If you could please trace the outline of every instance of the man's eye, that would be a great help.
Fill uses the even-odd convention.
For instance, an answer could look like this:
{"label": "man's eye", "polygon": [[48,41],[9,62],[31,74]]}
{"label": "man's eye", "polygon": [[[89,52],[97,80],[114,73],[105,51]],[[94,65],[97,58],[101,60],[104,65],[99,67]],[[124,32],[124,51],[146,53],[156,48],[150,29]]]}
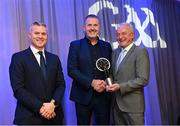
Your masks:
{"label": "man's eye", "polygon": [[46,35],[46,33],[42,33],[42,35]]}
{"label": "man's eye", "polygon": [[36,32],[34,34],[38,35],[40,33]]}
{"label": "man's eye", "polygon": [[122,35],[126,35],[128,34],[123,32]]}

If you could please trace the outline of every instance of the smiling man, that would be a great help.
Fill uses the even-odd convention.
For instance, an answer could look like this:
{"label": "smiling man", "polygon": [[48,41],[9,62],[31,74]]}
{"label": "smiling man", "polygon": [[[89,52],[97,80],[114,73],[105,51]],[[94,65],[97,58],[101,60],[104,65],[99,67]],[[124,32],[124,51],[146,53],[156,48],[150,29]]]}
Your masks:
{"label": "smiling man", "polygon": [[101,40],[99,39],[100,23],[99,18],[95,15],[89,15],[85,18],[84,27],[85,37],[82,39],[71,42],[69,50],[68,59],[68,73],[69,75],[73,80],[70,97],[70,99],[74,101],[75,103],[77,120],[77,124],[80,125],[87,125],[91,124],[91,115],[94,114],[96,125],[105,125],[109,124],[110,99],[109,94],[108,94],[105,89],[106,85],[105,81],[105,76],[103,72],[99,71],[96,67],[96,62],[98,58],[103,57],[108,59],[109,61],[111,58],[111,47],[109,43]]}
{"label": "smiling man", "polygon": [[112,101],[112,110],[114,122],[115,125],[144,125],[144,114],[145,108],[144,91],[144,87],[148,84],[150,66],[149,57],[147,50],[145,48],[141,48],[135,45],[133,41],[134,41],[134,30],[131,24],[127,23],[121,23],[117,29],[116,34],[117,32],[117,40],[119,44],[119,48],[113,51],[112,60],[113,74],[114,84],[111,85],[106,87],[106,90],[110,92],[114,92],[114,97]]}
{"label": "smiling man", "polygon": [[48,36],[46,25],[42,23],[38,22],[34,22],[31,26],[28,35],[31,41],[31,46],[27,49],[14,54],[12,57],[11,63],[9,69],[11,85],[14,93],[15,98],[17,99],[17,103],[14,121],[14,124],[21,125],[30,125],[37,124],[41,125],[48,124],[63,124],[63,113],[61,105],[62,98],[64,94],[65,87],[65,83],[61,65],[61,63],[57,55],[50,53],[45,50],[45,46],[47,42]]}

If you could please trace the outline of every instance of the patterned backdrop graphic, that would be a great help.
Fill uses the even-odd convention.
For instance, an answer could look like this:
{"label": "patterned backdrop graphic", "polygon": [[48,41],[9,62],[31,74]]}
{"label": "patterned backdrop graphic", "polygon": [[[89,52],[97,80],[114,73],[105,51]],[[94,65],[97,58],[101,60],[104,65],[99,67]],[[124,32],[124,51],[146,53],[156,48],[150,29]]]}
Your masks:
{"label": "patterned backdrop graphic", "polygon": [[11,57],[13,53],[24,49],[29,46],[29,42],[27,38],[27,32],[31,23],[35,21],[41,21],[47,23],[49,36],[46,49],[51,52],[56,54],[61,58],[66,84],[66,90],[63,103],[65,115],[65,124],[76,124],[76,118],[74,104],[69,98],[72,79],[67,74],[67,58],[70,41],[84,37],[83,26],[84,18],[89,14],[96,14],[100,18],[101,28],[100,38],[110,42],[114,50],[118,45],[116,41],[116,30],[119,23],[124,22],[132,23],[135,29],[135,44],[147,48],[150,56],[151,69],[150,72],[150,79],[147,87],[145,87],[146,109],[145,118],[146,124],[152,125],[155,124],[176,124],[177,120],[180,115],[180,92],[179,94],[180,86],[180,67],[179,63],[180,47],[180,39],[179,35],[180,31],[180,2],[173,0],[1,0],[0,5],[0,43],[1,41],[0,50],[0,56],[1,60],[0,65],[0,99],[1,103],[0,108],[0,124],[12,124],[13,120],[16,103],[10,84],[8,71]]}

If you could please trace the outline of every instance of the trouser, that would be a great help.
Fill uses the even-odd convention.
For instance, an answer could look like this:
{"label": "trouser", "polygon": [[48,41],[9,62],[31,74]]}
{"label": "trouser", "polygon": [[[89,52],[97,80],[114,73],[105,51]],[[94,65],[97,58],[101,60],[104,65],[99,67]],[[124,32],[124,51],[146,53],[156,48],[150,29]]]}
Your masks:
{"label": "trouser", "polygon": [[95,124],[98,125],[107,125],[109,124],[110,110],[110,101],[107,99],[108,98],[100,94],[96,93],[93,96],[91,101],[90,104],[86,105],[84,105],[77,103],[75,104],[76,108],[77,124],[80,125],[90,125],[91,123],[92,113],[94,116],[95,120]]}
{"label": "trouser", "polygon": [[124,112],[120,110],[116,102],[115,103],[112,109],[112,111],[113,121],[114,125],[144,125],[144,112]]}

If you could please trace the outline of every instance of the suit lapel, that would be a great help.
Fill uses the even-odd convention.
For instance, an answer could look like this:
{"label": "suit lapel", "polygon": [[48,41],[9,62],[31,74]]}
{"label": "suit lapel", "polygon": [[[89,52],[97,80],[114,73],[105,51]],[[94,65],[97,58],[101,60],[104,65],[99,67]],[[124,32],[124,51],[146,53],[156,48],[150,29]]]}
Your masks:
{"label": "suit lapel", "polygon": [[[133,45],[127,53],[126,55],[121,62],[116,73],[117,74],[118,74],[120,70],[126,63],[126,62],[130,56],[133,52],[136,46],[134,43]],[[117,55],[116,60],[117,62],[118,57]],[[120,52],[119,51],[119,53],[120,53]]]}
{"label": "suit lapel", "polygon": [[38,74],[42,74],[41,71],[41,69],[38,63],[38,62],[35,57],[33,53],[29,47],[28,49],[28,57],[30,58],[30,62],[32,62],[32,63],[36,70],[37,69],[38,70]]}
{"label": "suit lapel", "polygon": [[[36,59],[33,53],[29,47],[28,49],[28,56],[30,60],[28,61],[31,61],[33,65],[34,69],[36,69],[38,73],[37,72],[37,76],[41,76],[38,78],[42,79],[43,82],[42,85],[43,83],[42,88],[44,88],[44,92],[45,90],[44,94],[45,93],[44,95],[46,99],[47,95],[46,97],[47,92],[46,89],[47,91],[46,86],[43,85],[46,83],[46,82],[44,78],[40,67],[37,60]],[[48,73],[47,76],[48,78]]]}
{"label": "suit lapel", "polygon": [[134,50],[136,46],[133,44],[133,45],[127,53],[125,57],[123,59],[120,65],[121,67],[121,64],[125,64],[125,63],[130,56]]}
{"label": "suit lapel", "polygon": [[[89,47],[87,40],[88,39],[84,39],[80,41],[80,52],[81,54],[79,55],[84,55],[87,60],[88,66],[91,68],[93,68],[91,61],[92,62],[91,54],[89,53],[91,53]],[[91,70],[90,68],[89,70]]]}
{"label": "suit lapel", "polygon": [[49,61],[49,56],[47,52],[48,51],[45,51],[46,63],[46,69],[47,79],[48,81],[49,73],[49,69],[50,61],[49,63],[50,59]]}
{"label": "suit lapel", "polygon": [[112,63],[113,67],[115,68],[116,63],[118,59],[119,55],[121,52],[121,48],[116,49],[113,53],[113,55],[112,58],[113,58]]}
{"label": "suit lapel", "polygon": [[112,66],[113,72],[115,75],[116,67],[116,63],[118,59],[119,55],[121,52],[121,48],[117,48],[113,53],[112,58]]}
{"label": "suit lapel", "polygon": [[[32,63],[35,68],[36,70],[37,68],[38,74],[39,76],[40,74],[42,78],[44,78],[42,73],[41,68],[38,62],[30,48],[28,50],[28,54],[30,58],[30,61],[32,61]],[[46,54],[45,53],[45,55],[46,55]],[[47,59],[46,58],[46,60],[47,60]]]}
{"label": "suit lapel", "polygon": [[53,61],[52,60],[50,56],[47,51],[45,51],[46,61],[46,70],[47,74],[46,72],[47,76],[47,81],[46,79],[47,83],[49,81],[50,69]]}

